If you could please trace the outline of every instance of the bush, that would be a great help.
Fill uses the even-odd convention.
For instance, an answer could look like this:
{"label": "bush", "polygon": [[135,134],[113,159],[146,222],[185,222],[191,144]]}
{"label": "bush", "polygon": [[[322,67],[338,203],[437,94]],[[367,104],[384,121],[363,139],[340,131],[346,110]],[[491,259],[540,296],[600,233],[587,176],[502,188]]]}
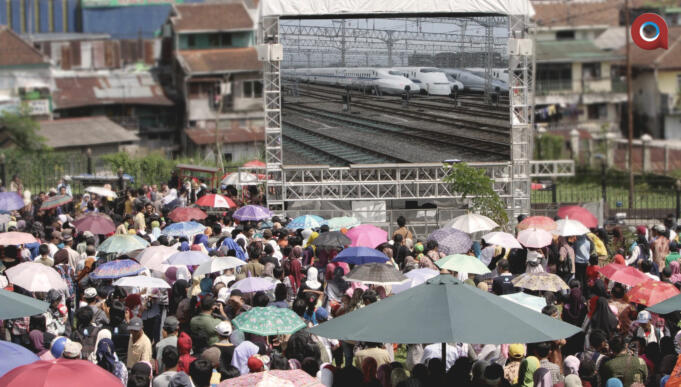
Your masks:
{"label": "bush", "polygon": [[543,135],[535,137],[534,156],[534,160],[553,160],[564,159],[562,158],[564,148],[565,140],[562,136],[555,135],[547,133],[544,133]]}

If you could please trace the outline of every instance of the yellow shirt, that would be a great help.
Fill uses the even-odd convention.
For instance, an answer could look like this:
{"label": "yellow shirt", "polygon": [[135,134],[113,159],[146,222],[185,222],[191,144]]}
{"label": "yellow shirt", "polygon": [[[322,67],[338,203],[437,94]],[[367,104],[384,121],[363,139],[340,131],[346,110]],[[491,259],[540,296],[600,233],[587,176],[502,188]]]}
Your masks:
{"label": "yellow shirt", "polygon": [[152,357],[152,350],[151,343],[148,337],[143,333],[141,337],[134,343],[132,333],[129,340],[127,356],[127,367],[132,369],[132,366],[138,362],[143,361],[151,361]]}

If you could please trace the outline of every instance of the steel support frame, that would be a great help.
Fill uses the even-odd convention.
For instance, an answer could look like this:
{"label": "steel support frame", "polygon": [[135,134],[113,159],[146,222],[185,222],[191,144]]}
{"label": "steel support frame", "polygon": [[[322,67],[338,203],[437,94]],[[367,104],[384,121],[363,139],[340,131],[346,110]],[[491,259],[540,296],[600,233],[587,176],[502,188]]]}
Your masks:
{"label": "steel support frame", "polygon": [[[275,212],[282,212],[286,201],[368,200],[457,198],[458,196],[443,180],[447,172],[447,167],[439,163],[420,165],[355,165],[348,167],[337,168],[326,166],[283,166],[281,120],[281,102],[280,61],[266,60],[263,65],[265,124],[265,149],[268,205]],[[505,202],[511,219],[530,212],[530,186],[532,147],[534,72],[534,49],[530,55],[509,54],[509,92],[511,124],[511,161],[503,163],[470,163],[485,169],[494,182],[494,188]],[[259,32],[259,42],[263,44],[279,43],[279,19],[276,15],[261,18]],[[529,18],[525,16],[509,16],[509,39],[529,39]]]}

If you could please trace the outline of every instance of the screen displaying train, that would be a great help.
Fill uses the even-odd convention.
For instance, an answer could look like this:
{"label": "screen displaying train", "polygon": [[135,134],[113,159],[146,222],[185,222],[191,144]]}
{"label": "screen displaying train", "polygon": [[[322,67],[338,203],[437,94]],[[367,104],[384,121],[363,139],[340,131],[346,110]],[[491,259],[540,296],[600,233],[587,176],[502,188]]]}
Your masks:
{"label": "screen displaying train", "polygon": [[456,161],[510,161],[509,75],[507,51],[508,19],[498,17],[448,17],[341,19],[280,19],[280,40],[284,47],[284,59],[281,64],[283,161],[285,165],[318,165],[345,166],[356,164],[430,163]]}

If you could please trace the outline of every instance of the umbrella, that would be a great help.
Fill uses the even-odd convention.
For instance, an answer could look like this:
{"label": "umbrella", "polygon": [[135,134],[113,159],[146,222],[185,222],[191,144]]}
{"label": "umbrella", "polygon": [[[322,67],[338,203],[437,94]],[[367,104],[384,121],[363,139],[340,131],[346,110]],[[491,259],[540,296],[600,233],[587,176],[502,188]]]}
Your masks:
{"label": "umbrella", "polygon": [[268,336],[292,334],[301,329],[306,327],[305,323],[292,309],[273,307],[255,307],[233,319],[232,322],[240,331],[261,336]]}
{"label": "umbrella", "polygon": [[302,215],[304,216],[299,216],[295,218],[287,224],[286,228],[293,230],[310,228],[311,229],[319,228],[326,223],[324,219],[318,216],[314,215]]}
{"label": "umbrella", "polygon": [[614,263],[611,263],[603,267],[599,268],[599,273],[613,281],[621,283],[630,286],[634,286],[649,280],[650,278],[640,271],[633,267]]}
{"label": "umbrella", "polygon": [[191,222],[184,222],[174,223],[169,225],[162,230],[162,234],[175,237],[179,237],[183,236],[189,238],[204,231],[205,227],[201,223]]}
{"label": "umbrella", "polygon": [[67,290],[67,285],[58,272],[51,267],[35,262],[24,262],[6,270],[5,273],[10,283],[21,287],[32,292],[47,292],[52,289],[63,290]]}
{"label": "umbrella", "polygon": [[0,211],[12,211],[22,209],[25,205],[22,198],[18,193],[14,192],[0,192]]}
{"label": "umbrella", "polygon": [[236,210],[232,217],[241,221],[258,221],[268,219],[272,217],[273,213],[268,209],[264,207],[255,205],[247,205]]}
{"label": "umbrella", "polygon": [[570,289],[566,283],[558,276],[554,274],[545,272],[538,272],[536,273],[524,273],[513,279],[512,282],[515,287],[538,291],[544,291],[557,292],[563,290],[568,290]]}
{"label": "umbrella", "polygon": [[276,285],[268,279],[257,277],[248,277],[236,282],[232,285],[231,290],[238,289],[245,293],[250,293],[260,291],[264,291],[272,289]]}
{"label": "umbrella", "polygon": [[0,341],[0,356],[3,360],[0,364],[0,377],[1,377],[13,369],[23,365],[29,364],[40,360],[37,355],[24,347],[14,343],[5,341]]}
{"label": "umbrella", "polygon": [[37,241],[34,236],[28,233],[20,232],[12,231],[14,232],[8,232],[0,233],[0,245],[4,246],[9,245],[19,245],[38,242]]}
{"label": "umbrella", "polygon": [[439,275],[438,271],[426,268],[419,269],[415,269],[405,273],[405,276],[411,280],[404,283],[392,286],[392,293],[397,294],[407,290],[424,283],[428,280]]}
{"label": "umbrella", "polygon": [[458,342],[496,344],[515,342],[526,343],[550,341],[571,336],[580,331],[580,328],[539,313],[528,313],[527,309],[487,292],[482,292],[475,287],[466,285],[451,275],[440,275],[429,280],[424,284],[328,321],[310,329],[310,333],[324,337],[348,340],[410,344],[427,343]]}
{"label": "umbrella", "polygon": [[439,237],[431,240],[438,242],[438,250],[445,254],[464,254],[469,251],[473,243],[469,235],[461,231],[452,228],[448,234],[440,237],[441,233],[436,234]]}
{"label": "umbrella", "polygon": [[114,260],[106,263],[99,266],[92,272],[91,277],[95,279],[113,279],[128,276],[136,275],[144,270],[142,266],[133,260],[129,259],[123,259],[119,260]]}
{"label": "umbrella", "polygon": [[295,370],[271,370],[263,372],[251,373],[234,378],[228,379],[219,384],[218,387],[252,387],[267,386],[290,387],[325,387],[318,379],[311,376],[301,369]]}
{"label": "umbrella", "polygon": [[381,229],[375,226],[365,224],[353,228],[346,233],[346,236],[352,240],[351,246],[363,246],[373,248],[375,248],[381,244],[387,242],[388,236],[387,231]]}
{"label": "umbrella", "polygon": [[30,316],[44,313],[50,305],[46,302],[42,301],[16,293],[0,289],[0,320],[7,320],[15,318]]}
{"label": "umbrella", "polygon": [[568,219],[562,219],[556,222],[557,225],[557,229],[553,231],[556,234],[562,236],[578,236],[586,234],[590,232],[588,228],[586,227],[580,222],[576,220]]}
{"label": "umbrella", "polygon": [[663,301],[653,305],[647,308],[648,311],[662,315],[671,313],[677,311],[681,310],[681,295],[677,295],[669,298]]}
{"label": "umbrella", "polygon": [[253,174],[245,172],[240,172],[238,173],[231,173],[227,175],[222,179],[221,184],[222,186],[235,185],[233,186],[244,185],[248,185],[251,183],[258,183],[258,177]]}
{"label": "umbrella", "polygon": [[151,288],[168,289],[172,287],[165,281],[159,278],[152,277],[141,275],[137,275],[135,276],[124,277],[115,281],[112,285],[124,287]]}
{"label": "umbrella", "polygon": [[555,230],[557,227],[556,222],[552,219],[548,217],[544,216],[532,216],[527,218],[526,218],[518,224],[517,228],[518,230],[533,229],[540,229],[544,230],[549,231]]}
{"label": "umbrella", "polygon": [[360,222],[354,217],[336,217],[328,220],[327,223],[331,231],[337,231],[343,228],[348,229],[360,225]]}
{"label": "umbrella", "polygon": [[598,227],[598,220],[590,211],[585,208],[578,206],[563,206],[558,210],[557,214],[560,218],[576,220],[583,224],[585,226],[589,228],[594,228]]}
{"label": "umbrella", "polygon": [[546,299],[543,297],[539,297],[520,292],[510,294],[502,295],[501,297],[506,299],[517,304],[524,306],[537,312],[541,313],[543,308],[546,306]]}
{"label": "umbrella", "polygon": [[138,262],[144,267],[153,270],[164,272],[168,265],[164,264],[163,262],[179,250],[165,246],[151,246],[141,251],[141,252],[137,257]]}
{"label": "umbrella", "polygon": [[169,213],[169,217],[175,222],[187,222],[195,220],[201,220],[206,218],[207,214],[203,211],[197,208],[191,207],[177,207]]}
{"label": "umbrella", "polygon": [[450,255],[436,261],[435,265],[442,269],[457,272],[461,272],[471,274],[476,274],[481,275],[490,273],[488,267],[475,257],[462,254],[453,254],[455,255]]}
{"label": "umbrella", "polygon": [[333,262],[345,262],[349,264],[358,265],[370,263],[384,263],[390,260],[383,252],[367,247],[360,246],[358,247],[349,247],[340,252],[333,260]]}
{"label": "umbrella", "polygon": [[499,246],[510,249],[515,248],[521,249],[522,245],[518,241],[512,234],[504,232],[493,232],[487,234],[482,237],[486,243]]}
{"label": "umbrella", "polygon": [[68,203],[74,199],[68,195],[56,195],[47,198],[43,202],[39,210],[48,210],[56,208]]}
{"label": "umbrella", "polygon": [[203,196],[196,201],[196,205],[203,207],[220,208],[233,208],[237,207],[236,203],[231,199],[222,195],[216,194],[208,194]]}
{"label": "umbrella", "polygon": [[650,279],[650,280],[637,285],[631,288],[627,294],[629,302],[635,303],[647,306],[655,305],[670,298],[680,294],[679,290],[672,284]]}
{"label": "umbrella", "polygon": [[106,214],[96,212],[92,212],[77,218],[73,223],[74,227],[80,232],[89,231],[96,235],[100,234],[103,235],[109,234],[115,232],[116,227],[112,219]]}
{"label": "umbrella", "polygon": [[468,213],[457,217],[448,223],[447,223],[446,227],[454,228],[469,234],[481,231],[489,231],[500,226],[491,219],[485,216],[473,213]]}
{"label": "umbrella", "polygon": [[7,387],[90,387],[94,385],[98,387],[121,387],[121,381],[111,373],[89,361],[59,358],[51,361],[41,360],[14,369],[3,376],[0,380],[0,386]]}
{"label": "umbrella", "polygon": [[526,229],[519,232],[517,239],[523,246],[531,248],[541,248],[549,245],[553,242],[553,237],[551,233],[545,230],[541,229]]}
{"label": "umbrella", "polygon": [[316,246],[332,247],[337,248],[342,248],[346,246],[351,244],[350,238],[338,231],[330,231],[322,233],[314,240],[312,244]]}
{"label": "umbrella", "polygon": [[97,251],[109,254],[121,254],[142,248],[148,247],[149,243],[145,240],[135,235],[113,235],[104,241],[103,243],[98,246]]}
{"label": "umbrella", "polygon": [[449,235],[460,233],[461,233],[461,231],[453,228],[447,227],[443,228],[441,228],[436,230],[432,232],[428,235],[427,240],[432,240],[437,241],[442,239]]}
{"label": "umbrella", "polygon": [[266,167],[266,163],[262,161],[258,160],[252,160],[243,164],[243,167]]}
{"label": "umbrella", "polygon": [[367,264],[355,266],[348,274],[343,277],[346,281],[353,282],[358,282],[367,285],[371,284],[378,285],[391,285],[400,284],[409,280],[409,278],[405,276],[391,265],[383,263],[367,263]]}
{"label": "umbrella", "polygon": [[208,274],[216,272],[221,272],[228,269],[232,269],[246,264],[247,263],[235,257],[219,257],[203,263],[194,271],[193,276],[198,277]]}
{"label": "umbrella", "polygon": [[199,251],[193,251],[189,251],[177,252],[169,257],[167,259],[164,263],[168,264],[179,265],[184,265],[191,266],[200,265],[211,260],[210,256],[207,255]]}
{"label": "umbrella", "polygon": [[87,192],[95,194],[102,197],[111,198],[117,198],[118,196],[115,192],[111,190],[104,187],[92,186],[85,188],[84,192]]}

